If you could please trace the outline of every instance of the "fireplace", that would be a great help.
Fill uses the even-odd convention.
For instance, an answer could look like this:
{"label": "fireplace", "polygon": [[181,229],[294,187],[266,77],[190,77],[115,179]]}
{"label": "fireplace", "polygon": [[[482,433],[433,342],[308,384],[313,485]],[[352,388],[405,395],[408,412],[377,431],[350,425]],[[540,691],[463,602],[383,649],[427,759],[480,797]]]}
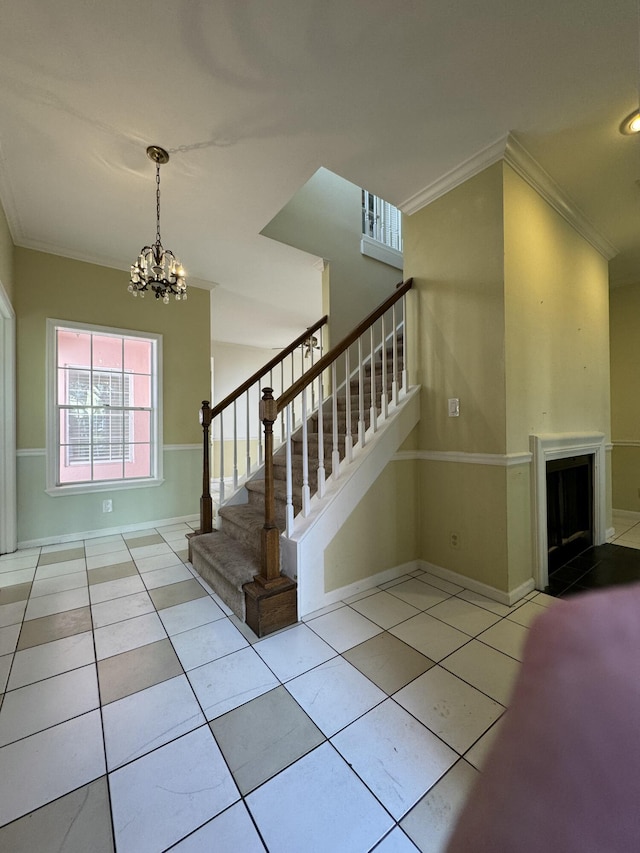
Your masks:
{"label": "fireplace", "polygon": [[[600,433],[530,435],[530,445],[533,456],[533,505],[534,577],[536,589],[544,590],[548,585],[549,572],[566,562],[590,544],[597,545],[606,542],[606,462],[605,435]],[[565,501],[565,495],[576,490],[580,498],[577,505],[573,498]],[[553,484],[549,497],[547,490],[548,480]],[[563,539],[567,550],[562,552]],[[585,503],[581,498],[589,494]],[[576,548],[575,554],[571,554],[571,548]]]}
{"label": "fireplace", "polygon": [[593,544],[593,454],[582,455],[550,460],[546,463],[548,573],[551,574]]}

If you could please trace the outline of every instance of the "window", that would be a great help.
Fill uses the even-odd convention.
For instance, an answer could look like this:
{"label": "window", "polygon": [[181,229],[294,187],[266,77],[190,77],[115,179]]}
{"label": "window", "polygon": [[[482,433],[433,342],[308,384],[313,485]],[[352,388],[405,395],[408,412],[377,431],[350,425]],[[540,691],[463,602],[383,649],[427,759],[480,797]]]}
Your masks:
{"label": "window", "polygon": [[48,320],[49,361],[49,391],[48,492],[54,494],[139,485],[151,485],[160,482],[159,427],[159,373],[161,336]]}

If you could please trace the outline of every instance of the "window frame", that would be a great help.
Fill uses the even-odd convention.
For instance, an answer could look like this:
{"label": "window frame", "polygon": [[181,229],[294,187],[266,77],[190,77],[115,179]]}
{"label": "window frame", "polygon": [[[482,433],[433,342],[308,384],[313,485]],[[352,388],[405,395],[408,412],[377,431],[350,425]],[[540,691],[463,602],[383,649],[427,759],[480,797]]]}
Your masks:
{"label": "window frame", "polygon": [[[162,418],[162,334],[47,318],[46,371],[46,444],[47,472],[46,493],[52,496],[79,494],[158,486],[163,483]],[[66,483],[58,483],[60,452],[60,405],[57,398],[58,390],[57,330],[68,330],[87,334],[148,341],[152,344],[150,427],[150,467],[151,473],[150,477],[124,478]],[[78,365],[66,365],[77,370]]]}

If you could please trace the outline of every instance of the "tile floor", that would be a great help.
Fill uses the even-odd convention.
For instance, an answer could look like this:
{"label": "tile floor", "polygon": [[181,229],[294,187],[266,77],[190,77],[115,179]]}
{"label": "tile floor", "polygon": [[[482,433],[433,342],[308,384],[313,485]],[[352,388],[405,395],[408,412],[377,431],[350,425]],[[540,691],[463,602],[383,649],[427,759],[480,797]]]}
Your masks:
{"label": "tile floor", "polygon": [[0,558],[0,847],[13,853],[189,851],[384,853],[441,851],[455,814],[477,774],[504,712],[531,619],[557,600],[534,592],[512,609],[420,571],[336,604],[275,635],[259,640],[228,611],[186,562],[186,525],[180,525],[27,550]]}

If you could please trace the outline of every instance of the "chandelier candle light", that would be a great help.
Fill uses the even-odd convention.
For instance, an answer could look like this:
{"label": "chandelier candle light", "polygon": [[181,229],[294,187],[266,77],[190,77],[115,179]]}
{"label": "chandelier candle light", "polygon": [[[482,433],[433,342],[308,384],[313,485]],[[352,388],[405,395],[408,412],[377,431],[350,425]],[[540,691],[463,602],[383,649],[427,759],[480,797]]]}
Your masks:
{"label": "chandelier candle light", "polygon": [[131,267],[131,278],[128,290],[135,298],[139,292],[142,299],[149,288],[155,293],[156,300],[161,298],[166,305],[169,301],[169,297],[172,293],[177,301],[187,300],[185,274],[181,263],[171,251],[162,247],[160,231],[160,165],[169,162],[169,153],[159,146],[149,146],[146,150],[147,155],[156,165],[156,240],[152,246],[145,246],[141,251],[136,261]]}

